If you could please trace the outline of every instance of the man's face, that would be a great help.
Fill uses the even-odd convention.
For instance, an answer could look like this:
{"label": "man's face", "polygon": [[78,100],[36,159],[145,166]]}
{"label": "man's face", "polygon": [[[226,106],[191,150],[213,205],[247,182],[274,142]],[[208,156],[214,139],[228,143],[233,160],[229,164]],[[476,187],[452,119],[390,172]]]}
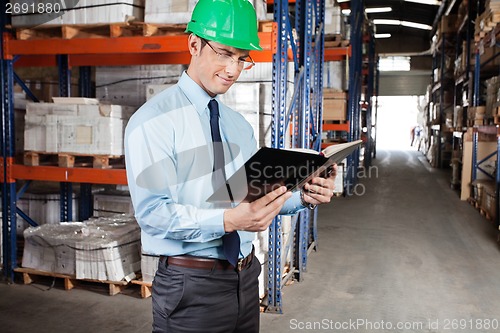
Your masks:
{"label": "man's face", "polygon": [[249,51],[238,49],[215,42],[211,41],[205,41],[198,37],[191,35],[189,39],[189,45],[192,56],[192,60],[188,69],[188,75],[204,89],[210,96],[214,96],[218,94],[224,94],[238,78],[244,68],[238,64],[238,60],[244,60],[248,58]]}

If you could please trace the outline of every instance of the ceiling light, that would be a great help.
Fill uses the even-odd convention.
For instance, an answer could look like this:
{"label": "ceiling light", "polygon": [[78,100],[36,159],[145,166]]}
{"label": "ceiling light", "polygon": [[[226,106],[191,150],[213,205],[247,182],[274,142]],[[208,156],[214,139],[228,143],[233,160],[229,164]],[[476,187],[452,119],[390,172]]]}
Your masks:
{"label": "ceiling light", "polygon": [[437,0],[404,0],[404,1],[417,3],[422,4],[430,5],[434,5],[438,6],[441,5],[441,1]]}
{"label": "ceiling light", "polygon": [[390,7],[374,7],[372,8],[366,8],[365,11],[367,14],[376,13],[391,12],[392,10],[392,8]]}
{"label": "ceiling light", "polygon": [[401,21],[401,25],[407,27],[409,27],[424,30],[432,30],[432,26],[426,25],[428,24],[414,23],[416,22]]}
{"label": "ceiling light", "polygon": [[425,30],[432,30],[432,27],[428,25],[412,22],[396,20],[386,19],[374,19],[373,22],[376,25],[399,25],[407,27]]}
{"label": "ceiling light", "polygon": [[400,20],[388,19],[374,19],[373,22],[376,25],[401,25],[401,21]]}
{"label": "ceiling light", "polygon": [[[393,8],[389,7],[374,7],[372,8],[367,8],[365,9],[365,13],[370,14],[376,13],[391,12]],[[343,15],[350,15],[351,11],[350,9],[342,9],[341,11]]]}
{"label": "ceiling light", "polygon": [[389,33],[381,33],[379,34],[374,34],[374,38],[378,39],[385,38],[390,38],[391,36],[391,34]]}

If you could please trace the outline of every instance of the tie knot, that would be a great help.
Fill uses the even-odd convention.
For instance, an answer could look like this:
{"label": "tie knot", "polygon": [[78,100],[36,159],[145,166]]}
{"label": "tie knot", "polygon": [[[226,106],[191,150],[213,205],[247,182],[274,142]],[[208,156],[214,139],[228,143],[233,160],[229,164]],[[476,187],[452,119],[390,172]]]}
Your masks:
{"label": "tie knot", "polygon": [[210,115],[213,116],[219,116],[219,110],[217,101],[215,99],[211,99],[209,103],[208,102],[208,107],[210,111]]}

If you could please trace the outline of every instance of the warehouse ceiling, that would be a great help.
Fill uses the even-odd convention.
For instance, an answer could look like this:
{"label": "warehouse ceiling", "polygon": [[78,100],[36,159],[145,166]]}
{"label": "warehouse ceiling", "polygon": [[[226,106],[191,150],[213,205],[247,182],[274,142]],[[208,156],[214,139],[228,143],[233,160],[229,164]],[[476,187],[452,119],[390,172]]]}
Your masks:
{"label": "warehouse ceiling", "polygon": [[[376,39],[376,48],[378,53],[412,53],[425,52],[430,49],[431,39],[434,30],[430,29],[436,25],[435,20],[441,3],[443,7],[447,4],[433,0],[364,0],[364,4],[367,18],[374,23],[374,29],[376,34],[390,34],[392,37]],[[350,8],[350,1],[337,0],[342,8]],[[429,29],[422,29],[411,27],[411,23],[415,23],[421,25],[429,27]],[[386,8],[386,11],[380,12],[371,12],[369,10]],[[435,4],[426,4],[421,2],[432,2]],[[385,24],[382,20],[392,24]]]}
{"label": "warehouse ceiling", "polygon": [[[430,5],[427,0],[364,0],[364,4],[366,16],[373,24],[375,34],[390,34],[390,38],[375,38],[375,51],[381,56],[405,56],[410,57],[411,73],[405,72],[381,72],[379,95],[419,95],[424,94],[429,83],[432,70],[431,41],[436,29],[438,13],[442,13],[448,2],[453,0],[436,1]],[[338,0],[341,8],[350,8],[350,1],[344,2]],[[387,8],[382,12],[369,12],[375,8]],[[414,23],[426,29],[410,27]],[[398,24],[382,24],[384,19],[386,23],[400,23]]]}

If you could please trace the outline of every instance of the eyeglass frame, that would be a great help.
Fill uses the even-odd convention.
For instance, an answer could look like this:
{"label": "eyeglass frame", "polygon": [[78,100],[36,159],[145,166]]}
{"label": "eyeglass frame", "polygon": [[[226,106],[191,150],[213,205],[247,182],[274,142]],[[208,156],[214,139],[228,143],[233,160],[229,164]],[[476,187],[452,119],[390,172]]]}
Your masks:
{"label": "eyeglass frame", "polygon": [[[208,45],[216,55],[217,55],[218,59],[229,59],[228,62],[230,59],[230,64],[229,61],[226,65],[226,66],[231,65],[237,62],[238,68],[240,68],[240,64],[243,65],[240,70],[249,70],[256,65],[254,61],[249,54],[248,57],[250,61],[237,59],[236,61],[232,56],[231,56],[227,54],[224,54],[215,50],[208,40],[205,39],[200,37],[200,39],[203,43]],[[244,66],[244,63],[248,63],[251,64],[247,67]]]}

